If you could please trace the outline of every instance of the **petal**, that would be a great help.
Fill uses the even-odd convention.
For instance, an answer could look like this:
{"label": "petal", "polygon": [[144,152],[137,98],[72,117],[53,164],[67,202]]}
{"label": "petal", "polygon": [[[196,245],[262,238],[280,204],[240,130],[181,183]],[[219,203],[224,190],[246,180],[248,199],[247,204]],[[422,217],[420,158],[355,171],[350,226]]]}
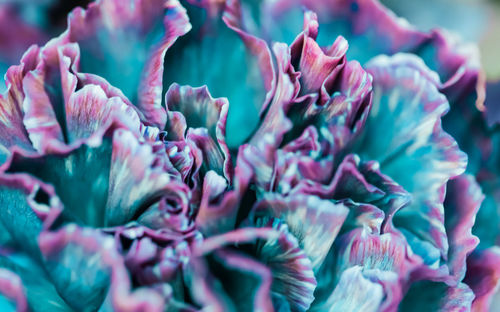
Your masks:
{"label": "petal", "polygon": [[[211,17],[208,8],[200,8],[191,5],[187,5],[189,16],[205,26],[196,27],[187,35],[181,38],[166,54],[166,64],[164,85],[168,86],[175,82],[184,85],[199,87],[206,85],[212,94],[217,97],[227,97],[230,103],[227,122],[226,141],[230,148],[237,148],[255,129],[259,121],[259,115],[267,106],[274,91],[274,66],[269,48],[263,40],[248,34],[241,28],[239,4],[235,1],[229,3],[224,9],[224,13],[222,18],[217,14]],[[254,81],[250,85],[244,81]]]}
{"label": "petal", "polygon": [[312,267],[315,271],[319,268],[331,247],[349,211],[347,208],[340,204],[335,204],[331,201],[321,199],[317,196],[298,194],[283,197],[270,193],[264,195],[264,199],[259,202],[255,205],[251,214],[251,218],[258,218],[259,216],[268,214],[272,217],[277,218],[287,225],[290,232],[298,239],[299,243],[312,263]]}
{"label": "petal", "polygon": [[258,129],[251,139],[251,144],[256,145],[261,140],[264,135],[275,141],[274,146],[278,147],[285,133],[292,128],[292,122],[285,116],[293,99],[297,96],[300,89],[300,85],[298,79],[299,73],[295,72],[290,59],[291,57],[289,47],[283,43],[275,43],[273,46],[273,51],[277,60],[278,74],[276,92],[265,116]]}
{"label": "petal", "polygon": [[108,98],[102,88],[97,85],[87,85],[71,95],[65,108],[66,116],[66,122],[68,141],[73,142],[79,139],[84,139],[89,137],[100,129],[105,128],[114,120],[118,120],[132,130],[139,134],[140,130],[140,124],[139,117],[135,111],[118,97]]}
{"label": "petal", "polygon": [[428,281],[422,281],[420,282],[414,283],[401,303],[399,309],[406,311],[437,311],[441,312],[462,311],[470,311],[472,302],[474,298],[474,294],[467,284],[460,283],[456,286],[449,286],[443,283],[432,282]]}
{"label": "petal", "polygon": [[[122,258],[118,255],[112,238],[104,236],[95,230],[77,227],[73,224],[62,228],[56,232],[43,232],[39,237],[40,248],[44,257],[46,268],[59,292],[74,309],[92,309],[115,310],[139,311],[143,310],[154,311],[163,311],[164,301],[155,290],[139,289],[131,292],[131,283]],[[74,276],[79,276],[78,280],[74,281]]]}
{"label": "petal", "polygon": [[1,268],[0,271],[0,306],[3,311],[16,311],[23,312],[28,311],[28,306],[22,282],[18,275],[17,275],[11,271]]}
{"label": "petal", "polygon": [[[169,174],[164,171],[162,167],[156,165],[156,158],[152,151],[152,147],[149,144],[139,143],[132,133],[125,130],[118,129],[113,136],[113,150],[111,158],[111,166],[109,176],[109,187],[108,198],[106,206],[106,220],[108,225],[115,225],[125,223],[139,213],[141,208],[152,200],[163,195],[178,196],[187,196],[188,191],[185,185],[175,181],[171,180]],[[187,198],[181,201],[187,201]]]}
{"label": "petal", "polygon": [[201,250],[205,252],[226,246],[235,246],[261,263],[266,264],[271,271],[273,277],[271,291],[275,294],[287,301],[293,311],[306,311],[314,299],[313,293],[316,285],[316,282],[310,261],[300,247],[298,241],[289,231],[287,225],[276,218],[258,218],[255,220],[247,220],[247,224],[257,227],[246,227],[207,239],[201,246]]}
{"label": "petal", "polygon": [[[212,171],[212,173],[208,172],[203,183],[202,197],[198,213],[196,217],[196,223],[201,232],[207,236],[210,236],[219,233],[223,233],[234,229],[237,223],[239,215],[242,211],[249,210],[253,202],[247,195],[250,191],[248,186],[254,174],[252,168],[244,157],[238,156],[235,171],[233,183],[231,188],[224,192],[222,189],[227,186],[226,182],[222,182],[223,178]],[[238,155],[242,155],[245,146],[241,146]]]}
{"label": "petal", "polygon": [[[55,189],[65,207],[64,217],[69,219],[92,226],[107,226],[126,223],[140,214],[142,210],[164,195],[173,194],[186,196],[187,190],[183,193],[177,190],[184,190],[181,184],[171,181],[170,177],[157,162],[151,146],[146,143],[139,143],[137,137],[125,129],[110,129],[103,138],[95,137],[91,140],[74,148],[64,149],[55,148],[52,153],[42,156],[27,156],[20,154],[15,154],[7,168],[9,173],[29,173],[45,182],[51,183]],[[81,191],[86,191],[89,196],[81,197]]]}
{"label": "petal", "polygon": [[[21,253],[17,253],[6,256],[8,257],[0,256],[1,280],[0,292],[10,301],[9,305],[16,304],[18,308],[14,311],[32,311],[36,312],[49,311],[66,312],[71,310],[70,306],[61,298],[44,269],[41,263]],[[4,305],[0,305],[4,309]]]}
{"label": "petal", "polygon": [[445,224],[448,236],[450,247],[448,254],[448,260],[451,274],[454,275],[456,282],[460,281],[464,278],[466,271],[466,260],[468,255],[475,249],[479,242],[478,238],[472,234],[472,227],[474,224],[475,217],[484,198],[484,196],[479,186],[473,177],[469,175],[462,175],[457,178],[450,181],[447,186],[447,192],[444,204],[445,210]]}
{"label": "petal", "polygon": [[28,134],[24,128],[23,119],[23,107],[24,95],[22,81],[27,72],[33,69],[36,65],[39,50],[35,45],[25,52],[21,60],[20,65],[10,67],[5,75],[7,87],[6,93],[0,96],[0,160],[2,164],[10,153],[6,149],[14,146],[18,146],[29,151],[33,150]]}
{"label": "petal", "polygon": [[284,223],[277,219],[264,219],[262,220],[256,220],[256,225],[276,229],[280,234],[279,238],[265,240],[256,242],[254,246],[250,247],[250,253],[260,261],[267,264],[271,270],[273,278],[271,290],[276,293],[283,295],[288,302],[292,311],[307,311],[314,299],[314,290],[316,286],[316,282],[311,261],[300,247],[299,242],[295,236],[290,232],[288,226]]}
{"label": "petal", "polygon": [[[185,118],[175,119],[169,119],[167,122],[167,128],[171,127],[184,129],[193,128],[203,128],[207,129],[211,142],[207,146],[214,145],[216,141],[218,146],[213,146],[223,154],[216,158],[223,157],[218,161],[222,163],[217,166],[213,166],[209,163],[211,158],[207,159],[209,170],[213,169],[219,173],[224,172],[226,178],[231,179],[232,175],[231,157],[226,142],[226,125],[228,108],[229,104],[225,98],[214,99],[210,94],[207,87],[193,88],[186,86],[180,86],[174,83],[170,87],[166,95],[167,114],[170,115],[174,111],[182,114]],[[202,148],[205,144],[197,145],[203,152],[207,148]],[[170,123],[182,123],[179,125],[170,125]],[[184,121],[186,125],[181,125]]]}
{"label": "petal", "polygon": [[345,62],[345,55],[348,46],[346,40],[342,37],[338,37],[336,41],[328,49],[326,53],[322,50],[315,40],[318,33],[318,23],[316,13],[307,10],[304,15],[304,30],[291,45],[291,52],[292,62],[301,74],[300,80],[302,88],[301,94],[305,94],[313,92],[321,92],[327,79],[331,75],[335,75],[343,66]]}
{"label": "petal", "polygon": [[124,255],[127,268],[137,283],[144,286],[152,286],[156,284],[167,282],[173,284],[180,278],[187,262],[191,257],[192,253],[191,250],[193,246],[200,243],[202,239],[201,234],[195,230],[187,231],[183,233],[172,231],[166,228],[155,230],[139,225],[130,222],[127,226],[117,227],[105,231],[114,235],[116,243],[121,254]]}
{"label": "petal", "polygon": [[[329,82],[336,88],[332,88],[333,93],[324,106],[314,106],[309,113],[317,114],[323,124],[327,124],[330,131],[333,132],[332,135],[325,135],[326,129],[320,127],[320,132],[338,151],[342,148],[362,129],[369,114],[371,106],[372,94],[372,77],[360,65],[357,61],[350,61],[345,64],[343,69],[336,78]],[[349,135],[344,134],[347,130]],[[341,132],[337,134],[334,132]]]}
{"label": "petal", "polygon": [[[177,0],[159,0],[155,1],[133,0],[126,1],[107,0],[91,4],[86,10],[77,8],[70,14],[68,24],[68,32],[64,34],[62,40],[79,43],[82,51],[81,67],[84,72],[94,73],[105,78],[113,85],[123,90],[124,94],[144,112],[146,118],[153,124],[163,128],[166,119],[165,112],[161,105],[163,70],[163,59],[167,49],[181,36],[188,32],[191,27],[184,9]],[[101,65],[103,58],[105,66]]]}
{"label": "petal", "polygon": [[[390,58],[382,56],[372,61],[369,66],[369,72],[374,76],[374,99],[372,109],[357,149],[364,159],[374,159],[380,163],[381,170],[406,189],[413,197],[410,205],[399,211],[394,217],[395,225],[406,229],[414,234],[419,240],[429,242],[440,251],[442,257],[446,259],[448,244],[444,224],[444,212],[443,208],[444,188],[447,180],[462,173],[465,169],[466,155],[461,152],[453,138],[442,130],[440,117],[448,110],[448,104],[445,98],[428,78],[432,75],[422,71],[423,65],[419,59],[410,55],[400,54]],[[401,58],[405,60],[404,64],[414,64],[402,66]],[[429,259],[427,264],[438,261]]]}
{"label": "petal", "polygon": [[[5,174],[0,175],[0,205],[5,208],[0,210],[0,218],[4,229],[8,231],[12,240],[17,247],[24,251],[35,259],[39,259],[40,255],[37,238],[42,228],[42,223],[46,220],[50,220],[50,213],[59,213],[62,209],[61,203],[54,193],[53,188],[36,179],[28,175],[22,174],[11,175]],[[18,230],[22,227],[22,231]]]}
{"label": "petal", "polygon": [[382,54],[391,55],[401,52],[411,53],[422,57],[426,65],[439,74],[438,87],[448,98],[452,107],[464,105],[472,106],[476,103],[479,108],[484,100],[485,84],[480,67],[479,49],[474,44],[464,43],[459,38],[439,29],[435,29],[429,32],[422,32],[411,25],[404,19],[398,17],[377,0],[322,1],[300,0],[294,1],[265,1],[260,5],[261,13],[260,19],[262,31],[273,40],[291,42],[298,31],[298,26],[302,18],[302,6],[318,13],[318,17],[320,32],[317,40],[320,45],[324,46],[331,43],[332,38],[340,35],[346,38],[350,47],[347,53],[348,57],[356,60],[363,64],[375,56]]}
{"label": "petal", "polygon": [[498,81],[492,81],[488,82],[486,87],[486,91],[488,95],[486,99],[484,104],[486,109],[486,113],[485,115],[487,122],[488,126],[492,127],[500,122],[500,108],[497,104],[500,98],[500,80]]}
{"label": "petal", "polygon": [[500,249],[496,246],[487,249],[474,251],[467,260],[467,272],[464,281],[473,290],[475,297],[472,306],[474,311],[490,311],[492,307],[491,305],[495,294],[497,293],[500,279]]}
{"label": "petal", "polygon": [[[29,22],[23,19],[22,12],[19,7],[23,8],[23,6],[16,5],[15,3],[2,3],[0,10],[0,37],[2,38],[0,41],[0,66],[2,69],[2,75],[8,67],[18,62],[20,56],[33,44],[37,44],[41,43],[47,39],[45,34],[30,21]],[[4,92],[3,76],[0,80],[0,92]],[[17,30],[14,32],[11,30],[13,29]]]}
{"label": "petal", "polygon": [[421,260],[414,256],[403,235],[397,232],[391,232],[380,234],[376,233],[372,234],[362,228],[358,228],[346,233],[335,242],[338,249],[338,270],[342,271],[347,268],[359,265],[365,270],[371,270],[392,271],[397,273],[399,279],[404,280],[408,279],[411,272],[420,265]]}
{"label": "petal", "polygon": [[272,310],[272,306],[269,294],[271,283],[271,275],[267,267],[254,260],[233,251],[221,249],[210,254],[201,259],[193,259],[190,263],[190,270],[187,278],[191,293],[195,301],[199,303],[205,309],[217,311],[255,311],[259,310],[264,311]]}
{"label": "petal", "polygon": [[23,104],[23,123],[35,148],[39,151],[46,152],[50,145],[55,143],[72,144],[79,140],[84,139],[109,127],[113,120],[138,133],[142,133],[149,129],[139,122],[139,115],[125,97],[101,78],[93,77],[78,72],[80,53],[78,44],[72,43],[63,43],[58,39],[53,39],[37,52],[36,67],[28,72],[22,80],[22,86],[25,97]]}
{"label": "petal", "polygon": [[310,311],[327,311],[331,312],[344,311],[360,311],[373,312],[378,311],[383,299],[383,287],[379,284],[371,281],[363,275],[362,268],[358,266],[354,266],[344,271],[340,277],[338,284],[325,301],[316,303]]}

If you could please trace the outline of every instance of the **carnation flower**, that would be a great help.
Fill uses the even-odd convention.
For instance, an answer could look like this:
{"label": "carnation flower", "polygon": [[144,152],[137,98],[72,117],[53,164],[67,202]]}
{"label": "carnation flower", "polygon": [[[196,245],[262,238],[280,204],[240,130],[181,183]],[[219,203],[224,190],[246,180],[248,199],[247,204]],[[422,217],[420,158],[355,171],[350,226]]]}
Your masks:
{"label": "carnation flower", "polygon": [[33,45],[24,52],[18,65],[10,66],[5,76],[7,89],[0,99],[0,224],[3,228],[0,272],[2,308],[21,311],[393,311],[487,311],[500,277],[497,225],[497,172],[494,160],[496,133],[489,127],[496,122],[495,109],[483,104],[485,86],[475,46],[465,44],[443,30],[419,31],[374,0],[326,1],[98,0],[83,8],[75,8],[68,15],[68,29],[42,46]]}

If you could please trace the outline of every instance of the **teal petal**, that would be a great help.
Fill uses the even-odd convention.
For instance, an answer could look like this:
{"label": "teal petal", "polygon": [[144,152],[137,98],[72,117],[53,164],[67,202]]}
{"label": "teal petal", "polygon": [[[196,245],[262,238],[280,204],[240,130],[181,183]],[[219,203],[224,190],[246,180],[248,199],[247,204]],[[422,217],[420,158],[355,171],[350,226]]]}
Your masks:
{"label": "teal petal", "polygon": [[269,48],[264,41],[246,33],[240,25],[240,11],[236,1],[226,7],[222,18],[219,13],[214,17],[208,15],[207,9],[188,5],[188,14],[191,18],[203,24],[178,40],[166,54],[164,80],[164,86],[167,87],[174,83],[199,87],[206,85],[214,97],[227,97],[230,102],[227,123],[227,143],[230,148],[236,148],[243,143],[254,130],[259,122],[261,112],[266,108],[274,89],[274,67]]}
{"label": "teal petal", "polygon": [[371,281],[363,275],[362,267],[354,266],[344,271],[341,275],[338,284],[325,301],[315,303],[311,310],[312,311],[318,311],[339,312],[343,311],[374,312],[378,311],[384,297],[382,285]]}
{"label": "teal petal", "polygon": [[[393,179],[412,195],[411,204],[397,212],[394,217],[394,224],[411,232],[420,240],[428,242],[438,250],[443,258],[447,256],[448,244],[444,223],[444,211],[443,206],[445,185],[448,180],[462,173],[466,165],[466,155],[459,150],[456,141],[441,129],[441,117],[449,108],[445,96],[439,93],[435,84],[435,74],[427,69],[420,59],[411,55],[399,54],[392,57],[380,56],[369,63],[368,70],[373,76],[374,86],[373,106],[356,149],[363,159],[379,161],[382,172]],[[429,260],[429,265],[439,265],[440,258]]]}
{"label": "teal petal", "polygon": [[399,307],[399,311],[434,311],[441,312],[462,311],[466,312],[471,310],[471,305],[474,298],[474,294],[467,284],[460,283],[456,286],[449,286],[443,283],[426,281],[421,281],[413,284],[404,298]]}

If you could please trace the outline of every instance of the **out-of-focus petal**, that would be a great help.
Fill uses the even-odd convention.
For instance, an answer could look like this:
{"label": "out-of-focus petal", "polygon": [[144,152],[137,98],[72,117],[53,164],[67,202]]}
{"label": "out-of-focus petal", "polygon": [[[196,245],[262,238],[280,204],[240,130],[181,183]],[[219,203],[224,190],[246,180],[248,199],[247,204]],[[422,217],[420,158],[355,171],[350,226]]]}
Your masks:
{"label": "out-of-focus petal", "polygon": [[[12,311],[31,311],[38,312],[47,311],[64,312],[71,311],[70,307],[60,296],[52,283],[51,279],[44,270],[42,263],[22,253],[15,253],[5,256],[0,256],[1,278],[2,282],[0,288],[0,292],[10,300],[10,306],[15,300],[17,308]],[[10,311],[0,304],[3,310]]]}
{"label": "out-of-focus petal", "polygon": [[[33,44],[39,44],[47,39],[46,35],[36,27],[24,21],[20,13],[12,3],[2,3],[0,10],[0,74],[0,91],[2,94],[5,90],[4,77],[3,76],[8,67],[18,62],[20,56]],[[5,82],[8,82],[8,78]],[[14,29],[17,31],[12,31]]]}
{"label": "out-of-focus petal", "polygon": [[492,81],[487,83],[486,90],[487,94],[484,105],[485,105],[486,111],[485,115],[487,122],[490,127],[500,123],[500,107],[498,104],[500,101],[500,80],[498,81]]}
{"label": "out-of-focus petal", "polygon": [[443,312],[462,311],[464,312],[471,311],[471,305],[474,298],[474,294],[469,286],[463,283],[460,283],[455,286],[449,286],[444,283],[425,281],[421,281],[413,284],[401,303],[399,309],[403,311],[436,311]]}
{"label": "out-of-focus petal", "polygon": [[28,311],[28,306],[22,282],[18,275],[17,275],[11,271],[2,268],[0,271],[0,308],[4,311],[13,311],[24,312]]}
{"label": "out-of-focus petal", "polygon": [[[432,73],[422,71],[425,67],[417,57],[405,54],[399,54],[392,57],[381,56],[373,60],[368,67],[374,78],[374,97],[372,109],[357,149],[363,158],[377,160],[380,164],[381,170],[405,188],[412,196],[411,204],[398,212],[394,217],[395,225],[412,233],[421,241],[430,243],[440,251],[442,257],[446,259],[448,243],[444,225],[444,188],[447,180],[464,172],[466,163],[466,155],[459,150],[456,141],[441,129],[441,117],[449,108],[446,98],[437,89],[434,83],[428,79]],[[427,265],[439,265],[440,259],[427,258]],[[402,66],[402,58],[407,66]],[[410,240],[412,245],[417,240]],[[420,253],[416,246],[415,252]]]}
{"label": "out-of-focus petal", "polygon": [[480,188],[473,176],[467,175],[462,175],[448,182],[446,197],[444,204],[445,210],[445,224],[449,241],[450,248],[448,252],[448,265],[450,269],[450,273],[454,276],[456,282],[460,281],[464,278],[466,271],[466,260],[468,255],[475,249],[479,242],[478,238],[472,234],[472,227],[474,223],[476,215],[484,198]]}
{"label": "out-of-focus petal", "polygon": [[479,312],[491,310],[491,305],[493,297],[498,290],[498,287],[500,279],[500,248],[494,246],[487,249],[474,251],[467,260],[467,272],[464,281],[473,291],[475,296],[472,306],[472,311]]}

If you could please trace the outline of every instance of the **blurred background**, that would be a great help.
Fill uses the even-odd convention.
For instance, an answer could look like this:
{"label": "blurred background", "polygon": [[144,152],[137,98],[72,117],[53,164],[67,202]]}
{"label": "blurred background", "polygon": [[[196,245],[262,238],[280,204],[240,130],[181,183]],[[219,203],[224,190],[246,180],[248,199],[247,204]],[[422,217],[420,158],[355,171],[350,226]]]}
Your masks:
{"label": "blurred background", "polygon": [[[500,63],[497,59],[500,51],[500,0],[381,0],[381,2],[392,10],[399,16],[403,17],[418,28],[422,30],[428,30],[435,27],[441,27],[458,34],[466,41],[477,43],[480,48],[483,65],[489,80],[500,80]],[[66,25],[66,16],[75,6],[86,6],[91,0],[0,0],[0,67],[1,77],[10,65],[17,64],[23,52],[33,43],[42,44],[52,37],[56,36],[64,30]],[[5,86],[1,81],[0,91]]]}
{"label": "blurred background", "polygon": [[432,28],[439,27],[444,28],[452,32],[459,34],[465,41],[478,43],[480,49],[483,66],[489,80],[500,80],[500,62],[498,59],[500,55],[500,0],[381,0],[382,3],[388,7],[398,15],[405,18],[412,24],[421,30],[428,30]]}

